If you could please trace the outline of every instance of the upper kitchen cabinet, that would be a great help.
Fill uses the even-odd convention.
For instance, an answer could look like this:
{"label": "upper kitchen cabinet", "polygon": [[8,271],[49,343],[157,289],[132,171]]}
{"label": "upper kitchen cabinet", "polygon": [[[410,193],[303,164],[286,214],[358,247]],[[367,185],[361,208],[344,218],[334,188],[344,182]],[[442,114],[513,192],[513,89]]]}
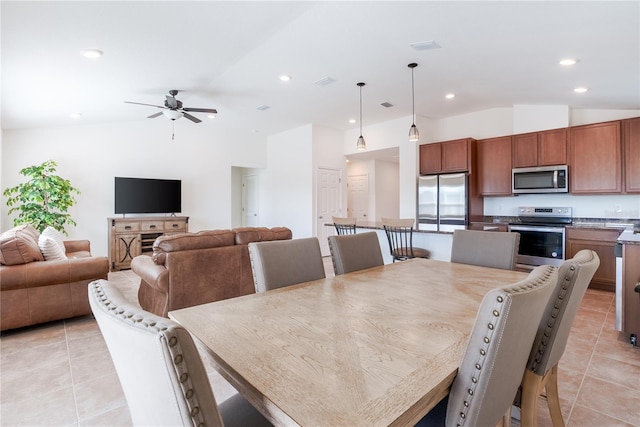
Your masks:
{"label": "upper kitchen cabinet", "polygon": [[513,168],[561,165],[567,164],[567,128],[561,128],[552,130],[515,135],[513,137]]}
{"label": "upper kitchen cabinet", "polygon": [[420,145],[420,174],[424,175],[444,173],[463,172],[472,170],[473,156],[476,141],[470,138],[465,138],[456,140]]}
{"label": "upper kitchen cabinet", "polygon": [[570,127],[569,158],[569,174],[570,192],[574,194],[585,194],[620,193],[622,189],[622,178],[621,125],[620,121],[614,121],[589,125]]}
{"label": "upper kitchen cabinet", "polygon": [[629,193],[640,192],[640,118],[623,120],[624,159],[625,192]]}
{"label": "upper kitchen cabinet", "polygon": [[512,136],[499,137],[477,141],[478,159],[478,183],[480,195],[485,196],[512,196]]}

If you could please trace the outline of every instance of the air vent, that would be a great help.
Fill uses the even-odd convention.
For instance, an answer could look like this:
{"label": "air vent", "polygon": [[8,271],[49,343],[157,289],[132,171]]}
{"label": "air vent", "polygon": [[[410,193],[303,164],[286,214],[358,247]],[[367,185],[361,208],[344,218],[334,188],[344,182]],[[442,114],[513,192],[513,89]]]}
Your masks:
{"label": "air vent", "polygon": [[264,105],[261,105],[257,107],[256,108],[256,109],[261,111],[265,111],[271,108],[270,106],[266,105],[262,104]]}
{"label": "air vent", "polygon": [[427,41],[410,43],[409,46],[416,50],[422,51],[423,50],[424,50],[438,49],[442,47],[436,42],[432,40],[431,41]]}
{"label": "air vent", "polygon": [[392,106],[394,105],[388,102],[382,102],[380,105],[386,108],[394,107]]}
{"label": "air vent", "polygon": [[321,86],[326,86],[330,84],[335,82],[336,80],[330,77],[326,77],[314,82],[314,84]]}

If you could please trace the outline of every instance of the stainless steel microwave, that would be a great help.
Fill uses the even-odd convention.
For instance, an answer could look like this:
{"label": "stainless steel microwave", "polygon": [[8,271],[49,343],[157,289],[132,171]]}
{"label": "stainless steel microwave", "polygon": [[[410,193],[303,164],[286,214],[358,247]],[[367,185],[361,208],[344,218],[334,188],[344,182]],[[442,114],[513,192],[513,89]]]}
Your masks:
{"label": "stainless steel microwave", "polygon": [[568,193],[568,165],[559,165],[557,166],[549,166],[522,168],[516,168],[512,169],[512,190],[514,194],[529,194],[552,193]]}

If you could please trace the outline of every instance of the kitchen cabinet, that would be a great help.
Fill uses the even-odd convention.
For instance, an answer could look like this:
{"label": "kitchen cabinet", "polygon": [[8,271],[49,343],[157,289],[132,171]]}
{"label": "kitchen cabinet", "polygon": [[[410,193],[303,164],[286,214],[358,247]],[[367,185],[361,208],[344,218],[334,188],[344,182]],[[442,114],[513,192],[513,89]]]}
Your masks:
{"label": "kitchen cabinet", "polygon": [[624,159],[625,192],[630,193],[635,193],[640,192],[640,118],[623,120]]}
{"label": "kitchen cabinet", "polygon": [[513,167],[516,168],[567,164],[567,128],[558,129],[515,135],[513,137],[512,145],[513,151]]}
{"label": "kitchen cabinet", "polygon": [[468,138],[428,144],[420,145],[420,174],[424,175],[444,173],[464,172],[472,170],[473,159],[473,155],[475,147],[475,140]]}
{"label": "kitchen cabinet", "polygon": [[477,173],[479,193],[483,196],[512,196],[512,136],[499,137],[482,140],[477,141]]}
{"label": "kitchen cabinet", "polygon": [[600,259],[600,264],[593,277],[589,286],[591,288],[604,290],[615,292],[616,264],[614,248],[621,231],[615,228],[589,228],[567,227],[566,232],[566,258],[570,259],[579,251],[585,249],[590,249],[596,252]]}
{"label": "kitchen cabinet", "polygon": [[130,268],[131,260],[136,256],[143,254],[151,254],[153,251],[153,244],[158,237],[188,231],[188,217],[176,217],[163,217],[112,218],[108,218],[109,232],[109,263],[112,271],[126,269]]}
{"label": "kitchen cabinet", "polygon": [[640,296],[635,290],[636,285],[640,282],[640,263],[637,261],[640,260],[640,244],[628,244],[624,243],[622,250],[622,268],[621,299],[622,311],[621,315],[622,325],[622,331],[631,334],[640,335]]}
{"label": "kitchen cabinet", "polygon": [[589,125],[570,127],[569,156],[569,175],[570,193],[575,194],[609,194],[622,192],[622,159],[621,126],[620,121],[614,121]]}

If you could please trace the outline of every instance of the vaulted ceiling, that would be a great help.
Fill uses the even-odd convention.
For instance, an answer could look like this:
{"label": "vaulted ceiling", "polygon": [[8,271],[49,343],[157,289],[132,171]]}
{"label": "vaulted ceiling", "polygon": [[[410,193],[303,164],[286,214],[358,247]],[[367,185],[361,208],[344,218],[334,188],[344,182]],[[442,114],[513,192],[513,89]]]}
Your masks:
{"label": "vaulted ceiling", "polygon": [[[1,97],[2,129],[12,129],[140,120],[160,110],[123,103],[127,101],[161,105],[170,89],[179,89],[178,97],[186,107],[216,108],[220,114],[214,119],[195,113],[204,123],[192,125],[225,128],[268,134],[310,123],[341,129],[358,127],[359,103],[357,82],[363,81],[363,125],[411,115],[411,72],[407,64],[415,61],[415,113],[423,117],[438,118],[518,104],[567,105],[575,109],[640,109],[640,1],[444,1],[280,1],[129,1],[125,2],[1,1]],[[92,61],[80,55],[81,49],[101,49],[105,55]],[[410,44],[435,40],[438,49],[415,49]],[[574,66],[564,68],[558,62],[567,56],[579,60]],[[585,94],[574,93],[577,86],[589,88]],[[68,117],[73,111],[83,114],[77,120]],[[279,80],[280,74],[292,77],[287,83]],[[455,99],[445,99],[446,93],[456,93]],[[328,85],[317,84],[328,78],[334,80]],[[162,116],[152,120],[168,120]]]}

